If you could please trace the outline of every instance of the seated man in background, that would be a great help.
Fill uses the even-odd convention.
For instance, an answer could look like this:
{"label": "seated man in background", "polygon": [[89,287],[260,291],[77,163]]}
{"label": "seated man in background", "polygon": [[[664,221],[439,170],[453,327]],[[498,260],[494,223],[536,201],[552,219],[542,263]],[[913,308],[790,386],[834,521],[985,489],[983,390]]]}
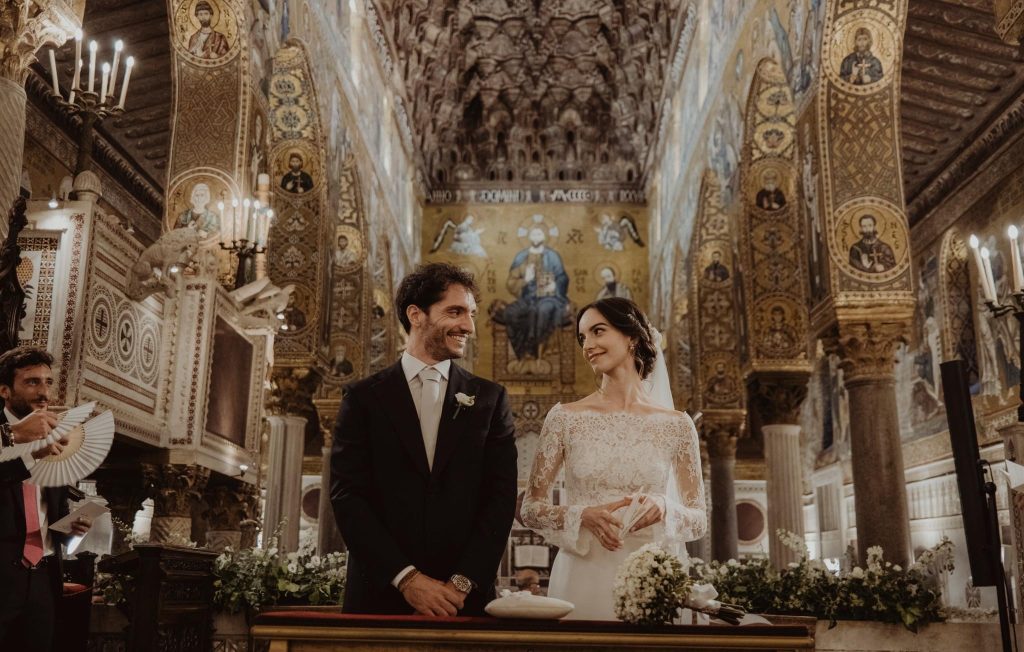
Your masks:
{"label": "seated man in background", "polygon": [[[52,644],[55,612],[62,591],[61,546],[69,536],[49,531],[48,525],[69,514],[67,487],[41,489],[30,482],[30,470],[37,460],[62,451],[63,440],[17,459],[0,463],[0,607],[0,650],[49,652]],[[7,446],[44,439],[57,424],[57,415],[49,411],[49,393],[53,383],[52,356],[44,350],[32,347],[18,347],[0,355],[0,396],[3,400],[3,409],[0,413],[0,445]],[[86,534],[91,524],[83,518],[73,524],[73,536]]]}

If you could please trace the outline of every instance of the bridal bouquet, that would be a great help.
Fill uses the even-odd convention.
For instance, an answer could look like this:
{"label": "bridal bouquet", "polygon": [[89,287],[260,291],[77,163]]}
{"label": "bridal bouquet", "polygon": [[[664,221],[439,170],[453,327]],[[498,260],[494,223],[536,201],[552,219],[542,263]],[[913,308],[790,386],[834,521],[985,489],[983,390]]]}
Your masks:
{"label": "bridal bouquet", "polygon": [[631,624],[658,625],[671,622],[678,614],[679,609],[688,608],[705,613],[735,625],[746,614],[740,607],[715,600],[717,592],[712,585],[696,583],[690,576],[687,569],[678,557],[663,550],[659,545],[653,543],[645,545],[627,557],[618,571],[613,589],[616,615],[622,620]]}

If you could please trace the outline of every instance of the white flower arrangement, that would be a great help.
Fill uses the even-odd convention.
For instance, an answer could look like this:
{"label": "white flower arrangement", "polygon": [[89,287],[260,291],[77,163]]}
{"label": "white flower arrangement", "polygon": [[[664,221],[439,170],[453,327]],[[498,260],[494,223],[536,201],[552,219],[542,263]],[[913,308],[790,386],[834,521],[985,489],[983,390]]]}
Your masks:
{"label": "white flower arrangement", "polygon": [[680,609],[686,607],[716,616],[734,625],[745,613],[734,605],[724,604],[716,600],[717,592],[711,584],[697,584],[690,577],[686,565],[676,556],[665,551],[656,543],[647,544],[628,556],[617,573],[613,589],[616,616],[622,620],[631,624],[656,625],[668,623],[677,617]]}
{"label": "white flower arrangement", "polygon": [[305,545],[297,551],[284,553],[277,547],[280,525],[267,542],[266,547],[238,550],[227,549],[215,560],[214,573],[216,577],[214,601],[217,606],[230,612],[236,612],[243,609],[259,609],[266,605],[289,601],[313,604],[340,604],[344,593],[347,556],[343,553],[333,552],[322,556],[315,554],[311,545]]}
{"label": "white flower arrangement", "polygon": [[704,563],[691,559],[692,573],[700,580],[712,582],[726,600],[738,603],[751,612],[802,615],[810,615],[830,621],[832,627],[840,620],[865,620],[899,623],[914,632],[920,625],[942,620],[941,589],[945,573],[953,569],[954,546],[947,538],[922,553],[914,563],[905,568],[884,560],[881,547],[875,546],[868,549],[866,563],[862,566],[847,565],[845,571],[830,571],[821,560],[811,559],[802,537],[779,529],[779,541],[799,555],[799,561],[780,569],[773,567],[767,559],[751,559]]}

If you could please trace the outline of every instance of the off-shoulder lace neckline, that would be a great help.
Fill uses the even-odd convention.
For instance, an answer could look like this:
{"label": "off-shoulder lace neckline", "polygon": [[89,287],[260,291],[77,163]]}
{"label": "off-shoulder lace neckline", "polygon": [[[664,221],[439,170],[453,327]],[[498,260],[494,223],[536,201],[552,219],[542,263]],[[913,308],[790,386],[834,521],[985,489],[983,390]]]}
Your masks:
{"label": "off-shoulder lace neckline", "polygon": [[575,408],[571,409],[566,407],[563,403],[559,402],[552,408],[552,412],[557,408],[560,412],[571,415],[583,415],[587,414],[601,416],[630,416],[640,418],[655,417],[680,418],[686,413],[663,411],[659,411],[647,413],[637,413],[626,410],[603,411],[589,407]]}

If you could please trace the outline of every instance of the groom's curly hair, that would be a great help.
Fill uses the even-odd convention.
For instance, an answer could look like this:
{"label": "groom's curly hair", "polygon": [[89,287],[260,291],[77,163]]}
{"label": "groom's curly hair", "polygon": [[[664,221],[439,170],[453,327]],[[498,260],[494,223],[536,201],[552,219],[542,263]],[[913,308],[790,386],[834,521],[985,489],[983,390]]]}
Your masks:
{"label": "groom's curly hair", "polygon": [[447,263],[431,263],[418,266],[416,270],[405,277],[400,284],[396,294],[395,304],[400,322],[407,333],[411,333],[411,324],[407,314],[408,306],[415,305],[425,312],[429,312],[430,306],[438,302],[451,285],[461,285],[471,292],[475,298],[479,296],[479,289],[472,274],[454,265]]}
{"label": "groom's curly hair", "polygon": [[655,345],[650,324],[641,309],[631,300],[619,297],[610,297],[593,302],[580,309],[576,318],[577,343],[582,347],[583,339],[579,331],[579,324],[585,312],[591,309],[597,310],[613,328],[621,332],[635,343],[634,358],[636,368],[642,379],[646,379],[652,372],[657,358],[657,349]]}

